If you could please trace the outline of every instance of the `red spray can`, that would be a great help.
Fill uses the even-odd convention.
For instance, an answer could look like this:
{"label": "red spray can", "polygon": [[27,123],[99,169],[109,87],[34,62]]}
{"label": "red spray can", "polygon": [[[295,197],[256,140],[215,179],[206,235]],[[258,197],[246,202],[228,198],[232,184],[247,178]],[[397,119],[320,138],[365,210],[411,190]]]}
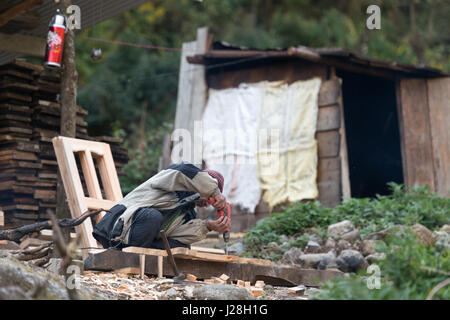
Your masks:
{"label": "red spray can", "polygon": [[48,67],[57,68],[61,67],[62,56],[63,54],[64,40],[65,34],[67,30],[67,23],[66,18],[58,8],[57,13],[52,19],[49,25],[49,30],[47,40],[46,52],[44,65]]}

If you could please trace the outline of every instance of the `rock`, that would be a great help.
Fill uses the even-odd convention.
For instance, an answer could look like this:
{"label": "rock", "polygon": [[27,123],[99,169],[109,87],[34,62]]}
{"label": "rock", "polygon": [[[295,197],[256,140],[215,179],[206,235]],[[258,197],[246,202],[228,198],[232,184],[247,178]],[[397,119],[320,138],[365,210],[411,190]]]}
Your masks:
{"label": "rock", "polygon": [[184,289],[184,294],[187,299],[191,299],[193,298],[193,294],[194,288],[193,286],[185,286]]}
{"label": "rock", "polygon": [[334,256],[332,257],[326,257],[320,261],[316,268],[319,270],[332,269],[338,269],[338,267],[336,261],[336,257]]}
{"label": "rock", "polygon": [[228,247],[228,250],[229,254],[238,255],[238,256],[242,254],[244,251],[244,246],[241,242],[237,242],[232,245]]}
{"label": "rock", "polygon": [[328,226],[328,236],[334,239],[340,239],[343,235],[348,233],[356,229],[352,222],[348,220],[345,220],[338,223],[334,224]]}
{"label": "rock", "polygon": [[317,242],[309,240],[307,244],[304,251],[306,252],[304,253],[318,253],[320,251],[321,247]]}
{"label": "rock", "polygon": [[253,298],[247,289],[230,285],[222,284],[211,284],[209,285],[204,285],[194,288],[192,295],[194,299],[205,300],[252,300]]}
{"label": "rock", "polygon": [[[50,259],[46,267],[48,271],[53,273],[62,275],[63,274],[63,270],[61,270],[61,265],[62,259],[60,258],[50,258]],[[79,273],[82,274],[84,270],[84,262],[81,260],[72,260],[71,265],[76,265],[79,269]]]}
{"label": "rock", "polygon": [[341,239],[337,242],[337,248],[338,252],[340,252],[344,250],[350,249],[351,248],[351,244],[347,240]]}
{"label": "rock", "polygon": [[353,242],[360,238],[358,229],[355,229],[353,230],[342,235],[341,234],[341,239],[351,242]]}
{"label": "rock", "polygon": [[368,261],[370,263],[374,263],[380,260],[384,260],[386,257],[385,253],[373,253],[375,254],[371,254],[365,257],[366,261]]}
{"label": "rock", "polygon": [[411,228],[412,231],[417,235],[419,239],[422,244],[431,245],[433,245],[435,240],[434,240],[432,232],[427,228],[424,226],[420,224],[416,223]]}
{"label": "rock", "polygon": [[[0,259],[0,288],[3,288],[2,293],[3,295],[9,292],[13,295],[20,296],[22,291],[26,293],[27,298],[34,299],[68,299],[68,295],[65,283],[61,276],[51,273],[44,269],[36,267],[31,264],[25,264],[12,257],[4,257]],[[83,286],[78,291],[79,297],[84,300],[91,299],[104,299],[104,297],[94,291]]]}
{"label": "rock", "polygon": [[340,254],[336,260],[336,262],[340,270],[344,272],[355,272],[361,269],[364,269],[368,267],[368,264],[364,257],[359,251],[353,250],[343,250]]}
{"label": "rock", "polygon": [[289,264],[299,264],[300,262],[300,256],[304,254],[300,249],[296,247],[293,247],[284,253],[284,254],[281,260],[282,263]]}
{"label": "rock", "polygon": [[263,288],[264,292],[267,294],[273,294],[274,292],[274,287],[272,285],[268,285],[266,284]]}
{"label": "rock", "polygon": [[323,247],[324,251],[327,252],[331,250],[336,248],[337,245],[335,240],[331,238],[328,238]]}
{"label": "rock", "polygon": [[312,234],[310,235],[309,236],[309,240],[317,243],[320,245],[324,244],[323,243],[323,238],[316,234]]}
{"label": "rock", "polygon": [[167,289],[166,293],[165,293],[168,298],[172,298],[176,296],[178,293],[176,289],[172,288],[168,290]]}
{"label": "rock", "polygon": [[316,268],[323,260],[323,265],[328,265],[332,263],[330,262],[336,258],[335,251],[331,251],[327,253],[305,254],[301,255],[299,259],[301,263],[299,263],[302,267],[309,268]]}
{"label": "rock", "polygon": [[270,242],[267,246],[269,250],[273,252],[274,253],[279,254],[283,254],[284,252],[284,251],[281,245],[280,245],[276,242]]}
{"label": "rock", "polygon": [[440,230],[441,231],[443,231],[447,233],[450,233],[450,224],[446,224],[442,226]]}
{"label": "rock", "polygon": [[376,252],[375,248],[376,240],[366,239],[367,240],[363,240],[361,244],[361,253],[365,256],[372,255],[370,254],[375,254]]}
{"label": "rock", "polygon": [[435,240],[435,247],[439,249],[440,250],[449,250],[450,248],[450,234],[444,231],[435,231],[433,234],[433,236]]}

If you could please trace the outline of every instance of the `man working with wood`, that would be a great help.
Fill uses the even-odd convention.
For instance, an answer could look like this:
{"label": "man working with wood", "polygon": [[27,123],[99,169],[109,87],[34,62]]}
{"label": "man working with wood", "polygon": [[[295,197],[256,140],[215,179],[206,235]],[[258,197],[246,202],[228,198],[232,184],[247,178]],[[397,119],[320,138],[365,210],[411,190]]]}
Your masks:
{"label": "man working with wood", "polygon": [[114,206],[108,212],[94,228],[93,235],[105,248],[116,248],[120,249],[129,246],[133,246],[149,248],[164,249],[163,243],[159,236],[160,229],[166,231],[170,247],[189,247],[190,244],[204,239],[209,231],[230,232],[231,222],[225,215],[216,220],[206,220],[196,219],[195,206],[207,206],[209,198],[214,197],[213,207],[218,210],[223,210],[226,205],[226,198],[222,195],[224,181],[223,177],[219,172],[212,170],[201,170],[189,163],[174,164],[163,170],[136,188]]}

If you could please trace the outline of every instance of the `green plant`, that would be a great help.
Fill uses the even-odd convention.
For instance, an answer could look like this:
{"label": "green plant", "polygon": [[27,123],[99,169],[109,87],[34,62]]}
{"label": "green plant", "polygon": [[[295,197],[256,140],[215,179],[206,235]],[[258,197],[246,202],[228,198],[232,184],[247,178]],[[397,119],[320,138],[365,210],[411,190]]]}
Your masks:
{"label": "green plant", "polygon": [[[392,194],[384,196],[378,196],[374,199],[366,198],[359,199],[353,198],[333,208],[325,208],[318,202],[296,203],[288,207],[281,213],[275,213],[271,216],[260,220],[246,235],[243,242],[248,256],[267,258],[267,252],[260,248],[273,241],[278,242],[279,236],[283,234],[288,236],[299,235],[314,230],[314,233],[324,236],[328,225],[349,219],[360,230],[361,237],[398,224],[407,225],[419,223],[432,230],[450,221],[450,199],[440,197],[432,192],[426,187],[418,187],[406,188],[405,186],[393,183],[388,183]],[[304,241],[298,243],[299,248],[304,246]]]}
{"label": "green plant", "polygon": [[[433,288],[448,277],[450,268],[450,262],[448,250],[442,252],[432,246],[428,247],[420,243],[415,235],[409,232],[401,234],[394,234],[386,239],[386,244],[378,246],[378,250],[386,254],[386,258],[377,262],[380,272],[381,279],[380,288],[369,289],[366,276],[374,276],[363,271],[358,274],[354,274],[349,277],[338,277],[325,283],[321,290],[311,298],[316,299],[425,299]],[[450,287],[446,286],[435,294],[434,299],[450,299]]]}

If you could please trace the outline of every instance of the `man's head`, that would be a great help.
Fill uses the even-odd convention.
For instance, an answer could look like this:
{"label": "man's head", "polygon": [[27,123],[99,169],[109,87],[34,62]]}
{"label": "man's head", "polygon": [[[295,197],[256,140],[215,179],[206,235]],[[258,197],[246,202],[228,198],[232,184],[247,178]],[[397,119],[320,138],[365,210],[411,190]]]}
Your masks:
{"label": "man's head", "polygon": [[203,170],[203,171],[208,173],[211,177],[215,178],[218,182],[218,186],[221,193],[223,192],[224,178],[219,172],[214,170],[210,170],[206,169],[207,170]]}

